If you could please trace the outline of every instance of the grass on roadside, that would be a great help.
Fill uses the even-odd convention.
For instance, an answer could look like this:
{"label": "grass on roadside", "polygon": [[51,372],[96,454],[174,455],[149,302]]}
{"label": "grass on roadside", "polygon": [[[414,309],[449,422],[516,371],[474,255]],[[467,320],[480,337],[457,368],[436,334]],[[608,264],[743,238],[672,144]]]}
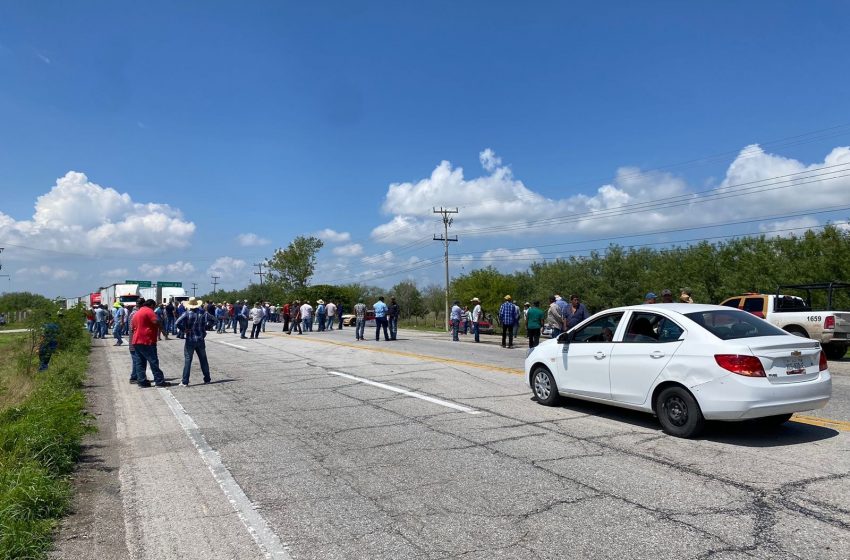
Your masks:
{"label": "grass on roadside", "polygon": [[71,496],[70,475],[78,458],[83,435],[92,430],[85,409],[85,398],[80,389],[87,369],[89,342],[88,337],[76,335],[73,328],[60,330],[59,350],[54,354],[47,372],[37,372],[31,366],[28,373],[20,367],[25,361],[19,354],[29,350],[26,339],[12,342],[0,338],[0,383],[4,388],[0,410],[0,559],[35,559],[44,558],[51,544],[51,533],[57,519],[66,512]]}

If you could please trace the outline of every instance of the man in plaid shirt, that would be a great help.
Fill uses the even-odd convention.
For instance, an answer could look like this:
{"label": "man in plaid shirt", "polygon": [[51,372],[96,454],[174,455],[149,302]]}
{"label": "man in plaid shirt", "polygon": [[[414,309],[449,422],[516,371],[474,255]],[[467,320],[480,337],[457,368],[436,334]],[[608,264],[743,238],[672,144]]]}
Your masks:
{"label": "man in plaid shirt", "polygon": [[175,326],[180,326],[185,336],[183,377],[181,383],[182,387],[188,387],[191,367],[194,356],[197,352],[203,376],[204,383],[210,383],[211,379],[208,361],[205,348],[206,325],[208,319],[214,321],[215,317],[206,312],[203,306],[203,302],[192,296],[186,303],[187,311],[177,319]]}
{"label": "man in plaid shirt", "polygon": [[500,306],[499,313],[499,319],[502,326],[502,347],[506,348],[506,335],[508,341],[507,348],[513,348],[513,325],[518,322],[518,315],[517,308],[512,302],[512,298],[509,294],[504,297],[504,303]]}

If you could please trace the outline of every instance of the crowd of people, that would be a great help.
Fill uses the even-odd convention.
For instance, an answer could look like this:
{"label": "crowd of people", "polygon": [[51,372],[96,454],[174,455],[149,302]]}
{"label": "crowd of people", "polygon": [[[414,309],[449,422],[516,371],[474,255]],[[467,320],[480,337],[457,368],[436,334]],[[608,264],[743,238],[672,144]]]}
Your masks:
{"label": "crowd of people", "polygon": [[[256,302],[250,307],[246,299],[233,302],[205,303],[193,297],[185,301],[157,302],[141,298],[129,309],[120,301],[115,302],[111,311],[104,305],[96,305],[87,311],[87,328],[94,338],[105,338],[110,326],[116,346],[124,345],[123,338],[128,336],[132,364],[130,382],[142,387],[152,386],[145,373],[149,364],[154,377],[154,385],[162,387],[170,386],[159,366],[156,343],[172,336],[184,340],[184,367],[181,385],[188,386],[192,361],[197,354],[205,383],[211,382],[209,365],[205,349],[205,337],[209,331],[238,334],[242,339],[258,339],[269,323],[283,323],[281,331],[289,335],[295,332],[299,334],[328,331],[343,329],[343,305],[318,299],[314,308],[310,301],[293,300],[282,305]],[[577,294],[571,294],[568,301],[556,294],[550,297],[548,306],[544,311],[539,301],[525,302],[523,308],[514,302],[511,295],[505,295],[498,311],[498,320],[501,327],[501,347],[513,348],[522,322],[526,327],[529,349],[537,346],[544,330],[554,339],[591,316]],[[480,298],[475,297],[464,307],[455,299],[450,315],[452,342],[459,342],[459,333],[472,331],[474,343],[479,343],[482,323],[491,319],[482,310]],[[382,295],[372,306],[375,324],[375,340],[379,341],[382,332],[385,341],[396,341],[400,308],[394,296],[387,305]],[[355,340],[365,340],[365,329],[370,313],[361,298],[354,307]],[[661,292],[661,303],[673,303],[672,290],[666,289]],[[680,302],[693,303],[690,290],[681,289]],[[658,297],[653,291],[645,295],[645,304],[658,303]]]}

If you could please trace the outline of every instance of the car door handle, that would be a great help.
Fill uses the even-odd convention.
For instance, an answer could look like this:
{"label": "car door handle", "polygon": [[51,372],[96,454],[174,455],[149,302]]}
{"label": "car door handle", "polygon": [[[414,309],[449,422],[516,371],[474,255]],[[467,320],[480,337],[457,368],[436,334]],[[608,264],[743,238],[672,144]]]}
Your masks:
{"label": "car door handle", "polygon": [[594,357],[598,360],[604,359],[606,356],[606,354],[600,351],[595,353]]}
{"label": "car door handle", "polygon": [[657,351],[654,351],[650,354],[651,358],[658,359],[664,357],[665,354],[663,352],[659,351],[655,350]]}

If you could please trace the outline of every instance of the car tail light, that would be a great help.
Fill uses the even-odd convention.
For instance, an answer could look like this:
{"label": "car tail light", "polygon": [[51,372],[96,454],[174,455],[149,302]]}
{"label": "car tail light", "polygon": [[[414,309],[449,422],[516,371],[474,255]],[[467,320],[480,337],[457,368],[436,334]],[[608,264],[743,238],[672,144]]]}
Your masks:
{"label": "car tail light", "polygon": [[760,360],[754,356],[731,354],[719,354],[714,356],[717,364],[724,369],[739,375],[750,377],[767,377]]}
{"label": "car tail light", "polygon": [[835,317],[833,316],[827,316],[824,323],[824,329],[834,329],[835,327]]}
{"label": "car tail light", "polygon": [[822,349],[820,353],[819,364],[819,371],[823,371],[827,369],[828,367],[828,363],[827,358],[825,353]]}

